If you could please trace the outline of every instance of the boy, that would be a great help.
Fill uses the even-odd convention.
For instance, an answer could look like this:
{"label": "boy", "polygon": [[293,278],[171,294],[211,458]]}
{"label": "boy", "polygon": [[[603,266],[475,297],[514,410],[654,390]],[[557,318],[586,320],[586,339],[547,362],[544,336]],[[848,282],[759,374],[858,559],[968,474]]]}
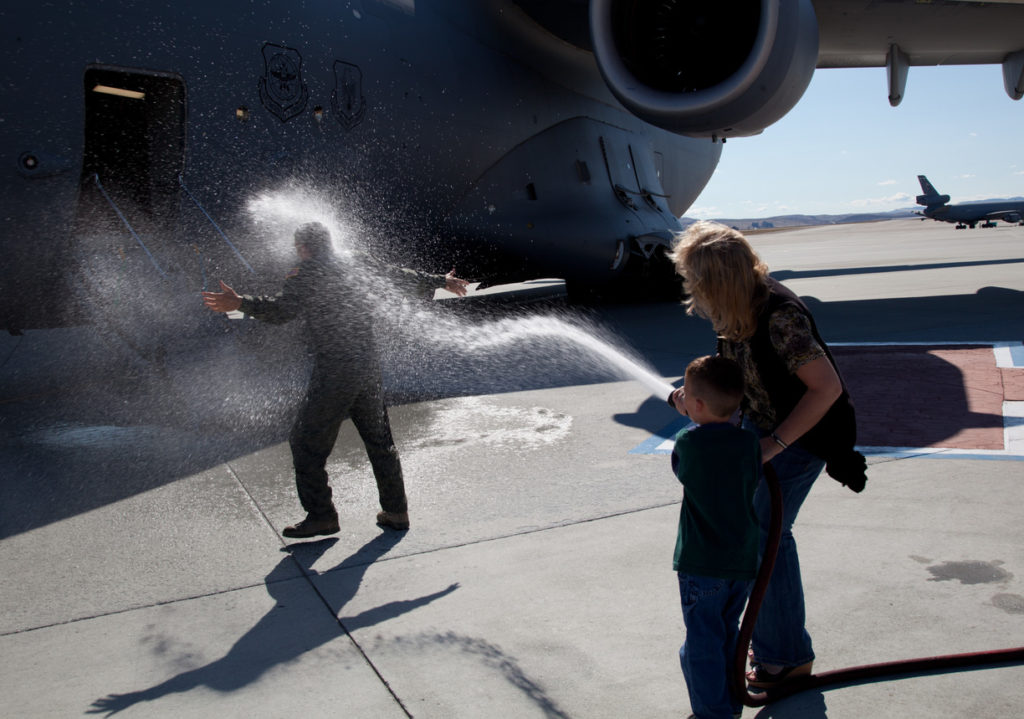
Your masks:
{"label": "boy", "polygon": [[673,469],[684,488],[674,561],[678,575],[686,638],[680,650],[680,660],[690,699],[693,719],[730,719],[741,716],[742,706],[731,699],[729,687],[739,630],[739,621],[758,567],[758,525],[752,502],[762,462],[758,437],[728,422],[739,406],[744,390],[742,371],[734,361],[720,356],[703,356],[687,365],[683,386],[672,394],[672,404],[699,426],[684,430],[677,436],[672,458]]}

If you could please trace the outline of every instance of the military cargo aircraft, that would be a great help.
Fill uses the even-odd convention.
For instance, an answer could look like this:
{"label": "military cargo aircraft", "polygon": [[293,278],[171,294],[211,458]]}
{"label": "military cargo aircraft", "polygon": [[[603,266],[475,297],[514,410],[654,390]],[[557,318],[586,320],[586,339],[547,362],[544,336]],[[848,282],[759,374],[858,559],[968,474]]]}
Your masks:
{"label": "military cargo aircraft", "polygon": [[995,227],[998,220],[1013,224],[1024,224],[1024,201],[994,201],[949,205],[950,195],[940,195],[925,175],[919,175],[918,178],[923,194],[916,197],[916,203],[926,207],[920,214],[937,221],[956,223],[956,229],[975,228],[980,221],[983,227]]}
{"label": "military cargo aircraft", "polygon": [[1017,2],[946,2],[830,0],[744,0],[736,3],[624,0],[225,0],[187,1],[97,0],[87,3],[8,3],[0,11],[3,87],[0,253],[0,319],[8,331],[68,325],[113,316],[137,293],[162,288],[157,304],[196,303],[197,292],[213,278],[270,284],[281,278],[282,242],[249,211],[255,198],[295,191],[346,224],[343,233],[394,261],[495,284],[541,277],[565,278],[568,288],[674,287],[665,253],[684,213],[713,174],[727,137],[757,135],[796,105],[816,68],[887,67],[890,103],[899,104],[912,65],[1000,63],[1007,93],[1018,100],[1024,90],[1024,4]]}

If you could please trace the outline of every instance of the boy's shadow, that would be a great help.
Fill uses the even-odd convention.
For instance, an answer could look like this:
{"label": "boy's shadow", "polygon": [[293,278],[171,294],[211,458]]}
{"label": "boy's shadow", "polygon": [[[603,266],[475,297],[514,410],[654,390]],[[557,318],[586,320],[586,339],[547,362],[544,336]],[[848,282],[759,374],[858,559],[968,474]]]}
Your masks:
{"label": "boy's shadow", "polygon": [[[220,692],[236,691],[257,680],[271,668],[290,661],[355,629],[373,625],[425,605],[454,591],[459,584],[453,584],[440,591],[411,600],[393,601],[350,618],[324,621],[325,601],[319,591],[310,592],[308,584],[296,585],[295,564],[309,580],[322,573],[312,569],[314,564],[338,539],[330,539],[289,545],[281,550],[288,553],[264,579],[267,590],[276,604],[220,658],[202,666],[182,672],[151,688],[124,694],[111,694],[95,701],[85,713],[111,716],[139,702],[151,701],[172,693],[188,691],[199,686],[205,686]],[[405,534],[396,532],[385,532],[370,541],[329,571],[350,569],[344,579],[333,584],[333,597],[338,597],[338,607],[330,610],[335,615],[355,596],[367,568],[397,544]]]}

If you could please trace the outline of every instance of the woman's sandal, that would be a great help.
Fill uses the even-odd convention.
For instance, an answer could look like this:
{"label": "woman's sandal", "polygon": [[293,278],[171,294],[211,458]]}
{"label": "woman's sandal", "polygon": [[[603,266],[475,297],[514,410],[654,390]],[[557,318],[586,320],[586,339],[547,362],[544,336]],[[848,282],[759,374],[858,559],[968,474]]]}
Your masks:
{"label": "woman's sandal", "polygon": [[760,689],[769,690],[789,681],[810,675],[813,661],[790,667],[785,667],[774,673],[770,672],[761,664],[755,664],[751,671],[747,672],[746,679],[749,686]]}

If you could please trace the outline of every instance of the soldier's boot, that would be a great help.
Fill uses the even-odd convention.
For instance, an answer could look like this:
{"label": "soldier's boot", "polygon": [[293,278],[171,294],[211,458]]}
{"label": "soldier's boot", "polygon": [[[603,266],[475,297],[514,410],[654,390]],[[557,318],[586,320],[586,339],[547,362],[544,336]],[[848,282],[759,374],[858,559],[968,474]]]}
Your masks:
{"label": "soldier's boot", "polygon": [[286,527],[282,532],[283,536],[290,538],[304,538],[322,535],[327,535],[334,534],[340,531],[339,521],[337,515],[329,515],[321,517],[317,517],[307,514],[306,518],[300,522],[294,525]]}
{"label": "soldier's boot", "polygon": [[377,514],[376,523],[382,527],[403,531],[409,529],[410,524],[408,512],[392,512],[382,511]]}

